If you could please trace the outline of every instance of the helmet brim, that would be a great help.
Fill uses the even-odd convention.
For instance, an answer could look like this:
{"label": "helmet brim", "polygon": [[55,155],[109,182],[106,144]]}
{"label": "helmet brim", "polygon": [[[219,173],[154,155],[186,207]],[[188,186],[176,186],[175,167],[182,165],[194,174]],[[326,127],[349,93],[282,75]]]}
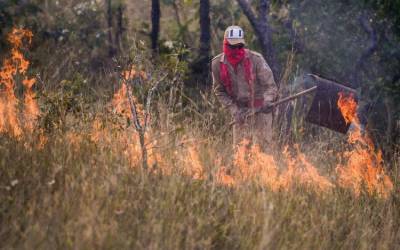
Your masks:
{"label": "helmet brim", "polygon": [[226,39],[229,44],[231,45],[244,44],[245,46],[245,42],[243,38],[228,38]]}

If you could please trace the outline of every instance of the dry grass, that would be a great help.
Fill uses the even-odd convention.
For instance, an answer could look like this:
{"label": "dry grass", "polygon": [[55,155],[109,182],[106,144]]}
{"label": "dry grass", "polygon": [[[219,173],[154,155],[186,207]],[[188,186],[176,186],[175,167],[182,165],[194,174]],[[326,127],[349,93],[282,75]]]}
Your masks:
{"label": "dry grass", "polygon": [[[60,91],[44,89],[40,97],[42,111],[39,124],[32,127],[34,132],[28,132],[18,138],[6,133],[0,134],[0,248],[10,249],[310,249],[397,249],[400,245],[399,155],[393,155],[390,165],[394,189],[387,197],[365,191],[358,196],[338,185],[335,168],[342,152],[346,147],[345,139],[331,132],[313,133],[319,135],[311,140],[304,133],[310,130],[299,123],[293,123],[301,142],[297,147],[325,178],[323,183],[332,183],[333,188],[322,190],[308,184],[301,179],[290,179],[291,185],[276,188],[259,180],[266,177],[268,183],[282,177],[296,175],[296,168],[289,175],[284,175],[287,161],[282,152],[275,152],[276,165],[283,166],[266,174],[264,165],[257,160],[268,162],[271,158],[253,150],[251,155],[243,154],[239,164],[232,164],[231,136],[227,127],[227,115],[218,109],[213,98],[204,93],[195,101],[182,93],[182,65],[176,60],[170,60],[170,82],[163,85],[165,96],[159,96],[152,108],[152,126],[146,137],[150,168],[146,171],[142,169],[140,148],[135,129],[127,123],[127,113],[110,105],[112,101],[101,98],[86,98],[79,87],[82,79],[61,82]],[[161,71],[169,71],[139,61],[151,76],[149,81],[138,86],[146,86],[159,78]],[[217,177],[222,167],[226,167],[236,179],[234,185],[223,184]],[[235,168],[246,169],[246,159],[254,159],[247,169],[252,174],[246,175]],[[299,157],[292,160],[292,167],[303,160]],[[311,180],[322,180],[317,173]]]}
{"label": "dry grass", "polygon": [[[83,124],[81,129],[64,133],[54,132],[48,135],[48,141],[43,148],[37,148],[36,138],[18,140],[2,135],[0,150],[0,179],[1,221],[0,238],[4,249],[52,249],[68,248],[83,249],[99,248],[104,249],[127,249],[136,248],[159,249],[255,249],[396,249],[400,243],[400,207],[399,184],[395,179],[395,191],[386,199],[364,193],[358,199],[348,191],[337,187],[328,193],[301,186],[296,186],[287,191],[274,191],[256,182],[249,182],[233,187],[221,185],[213,177],[216,170],[215,160],[220,157],[226,160],[229,156],[229,138],[207,135],[193,125],[185,127],[182,131],[161,136],[159,145],[170,145],[158,150],[163,162],[158,162],[158,168],[168,165],[170,170],[167,175],[157,171],[141,171],[140,162],[128,157],[136,150],[127,151],[127,144],[118,137],[121,132],[128,136],[134,134],[125,130],[110,132],[107,139],[93,140],[91,124]],[[202,165],[204,178],[193,178],[193,174],[185,170],[185,162]],[[187,149],[196,144],[197,159],[193,159]]]}

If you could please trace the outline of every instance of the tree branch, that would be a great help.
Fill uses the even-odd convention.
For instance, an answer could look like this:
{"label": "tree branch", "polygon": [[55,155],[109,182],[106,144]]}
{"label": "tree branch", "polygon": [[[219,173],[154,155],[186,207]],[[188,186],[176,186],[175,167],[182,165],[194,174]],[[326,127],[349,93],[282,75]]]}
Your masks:
{"label": "tree branch", "polygon": [[257,26],[258,19],[254,12],[253,11],[250,4],[247,0],[237,0],[238,3],[242,10],[245,14],[249,21],[253,27],[254,28],[258,27]]}
{"label": "tree branch", "polygon": [[264,57],[271,68],[272,69],[275,80],[279,80],[280,70],[276,60],[274,49],[272,43],[272,31],[268,24],[269,0],[260,0],[260,4],[258,8],[258,17],[254,12],[248,0],[236,0],[244,13],[247,17],[255,32],[258,38],[261,45],[263,57]]}
{"label": "tree branch", "polygon": [[370,43],[369,47],[365,50],[357,61],[355,65],[354,70],[352,76],[352,84],[354,88],[356,88],[360,87],[360,74],[366,63],[369,57],[373,55],[373,53],[377,50],[378,46],[378,41],[376,31],[374,30],[365,14],[363,14],[359,17],[359,21],[362,28],[369,36]]}
{"label": "tree branch", "polygon": [[259,8],[259,12],[258,17],[259,22],[267,22],[267,17],[269,10],[269,1],[267,0],[260,0]]}
{"label": "tree branch", "polygon": [[132,120],[135,126],[135,128],[137,131],[137,132],[141,133],[143,132],[143,128],[140,123],[138,116],[137,108],[135,102],[133,101],[132,92],[131,88],[129,84],[127,84],[127,91],[128,99],[132,115]]}
{"label": "tree branch", "polygon": [[293,19],[289,17],[287,20],[283,21],[282,22],[283,25],[288,31],[293,45],[295,52],[300,52],[300,53],[304,51],[304,44],[301,39],[301,38],[296,31],[296,30],[293,26]]}

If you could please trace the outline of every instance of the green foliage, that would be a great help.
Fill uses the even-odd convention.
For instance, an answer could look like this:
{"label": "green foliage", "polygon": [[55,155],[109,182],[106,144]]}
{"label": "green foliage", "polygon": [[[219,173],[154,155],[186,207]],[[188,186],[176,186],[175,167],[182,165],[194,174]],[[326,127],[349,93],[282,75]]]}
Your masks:
{"label": "green foliage", "polygon": [[379,16],[384,19],[388,18],[393,20],[394,28],[397,32],[399,36],[400,34],[400,1],[398,0],[365,0],[363,1],[370,5],[375,9],[376,9]]}
{"label": "green foliage", "polygon": [[[357,70],[359,75],[361,97],[364,103],[368,103],[368,115],[370,119],[371,130],[376,132],[379,143],[390,141],[391,148],[399,138],[387,129],[391,127],[394,128],[393,122],[400,117],[400,110],[398,105],[393,105],[393,100],[399,99],[398,82],[396,77],[399,73],[400,61],[398,43],[399,39],[392,29],[394,23],[388,19],[384,20],[377,17],[375,10],[358,1],[328,1],[324,2],[313,0],[293,1],[288,5],[281,3],[281,7],[276,7],[278,14],[281,8],[288,6],[293,28],[300,39],[302,50],[297,53],[296,60],[297,74],[312,72],[348,85],[352,85]],[[282,46],[283,36],[278,33],[275,36],[277,47],[281,49],[279,53],[281,55],[289,49]],[[370,31],[366,30],[361,23],[362,17],[377,38],[372,40]],[[367,57],[362,59],[366,52],[371,49],[372,43],[376,43],[376,49]]]}
{"label": "green foliage", "polygon": [[84,91],[83,90],[86,82],[80,74],[78,74],[71,80],[62,80],[59,85],[59,90],[55,91],[43,92],[42,95],[44,101],[42,107],[42,114],[40,118],[40,123],[42,128],[44,128],[46,132],[51,132],[58,129],[65,130],[66,126],[67,118],[70,115],[77,117],[81,115],[84,109],[87,109],[87,102],[84,100],[83,95]]}

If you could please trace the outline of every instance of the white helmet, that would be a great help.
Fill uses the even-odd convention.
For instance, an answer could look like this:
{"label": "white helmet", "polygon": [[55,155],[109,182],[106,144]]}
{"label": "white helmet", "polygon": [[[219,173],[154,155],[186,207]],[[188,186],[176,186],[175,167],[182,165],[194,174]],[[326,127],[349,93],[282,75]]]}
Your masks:
{"label": "white helmet", "polygon": [[244,35],[243,29],[241,27],[237,26],[230,26],[225,30],[224,37],[228,42],[228,43],[232,45],[241,44],[239,43],[245,44]]}

